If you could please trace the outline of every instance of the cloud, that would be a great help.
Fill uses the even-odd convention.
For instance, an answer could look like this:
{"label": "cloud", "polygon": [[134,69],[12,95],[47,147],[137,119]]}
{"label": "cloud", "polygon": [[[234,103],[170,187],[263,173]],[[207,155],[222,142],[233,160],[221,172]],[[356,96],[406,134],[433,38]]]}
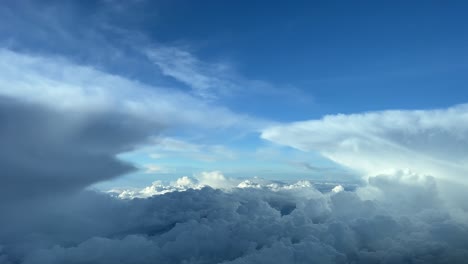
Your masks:
{"label": "cloud", "polygon": [[171,47],[160,47],[148,50],[146,54],[161,70],[163,74],[171,77],[193,88],[196,94],[207,99],[212,99],[217,95],[239,89],[238,84],[236,84],[234,80],[230,80],[231,75],[226,64],[208,64],[201,61],[188,52],[179,48]]}
{"label": "cloud", "polygon": [[[59,110],[89,112],[111,110],[162,123],[169,125],[192,125],[200,127],[217,128],[237,126],[242,127],[256,126],[249,117],[235,114],[225,108],[215,105],[209,104],[177,91],[148,85],[104,72],[89,66],[78,65],[60,57],[46,57],[15,52],[5,49],[0,49],[0,69],[3,73],[0,77],[0,95],[16,98],[26,101],[45,105]],[[219,120],[215,123],[207,120]]]}
{"label": "cloud", "polygon": [[429,175],[463,183],[468,183],[466,176],[468,172],[468,105],[458,105],[446,109],[406,111],[400,110],[385,111],[346,115],[328,115],[321,119],[273,126],[263,130],[261,137],[276,143],[293,147],[305,151],[315,151],[338,163],[368,176],[408,169],[416,173]]}
{"label": "cloud", "polygon": [[205,187],[209,187],[217,189],[229,190],[236,187],[240,187],[241,188],[254,186],[251,181],[242,181],[238,179],[225,177],[220,171],[212,171],[208,172],[202,172],[197,174],[193,177],[184,176],[169,184],[165,184],[161,181],[156,181],[152,183],[152,185],[142,188],[143,189],[133,188],[129,189],[121,188],[112,189],[106,192],[123,199],[146,198],[156,195],[160,195],[172,192],[186,191],[189,189],[201,189]]}
{"label": "cloud", "polygon": [[[68,197],[62,200],[51,200],[49,206],[28,211],[18,210],[1,218],[0,241],[3,247],[0,259],[17,263],[169,263],[308,263],[316,261],[323,263],[463,263],[468,255],[467,243],[468,231],[466,219],[459,221],[453,217],[453,211],[438,194],[438,182],[434,178],[416,177],[413,182],[403,180],[397,175],[375,177],[356,192],[346,191],[337,186],[336,191],[319,192],[312,184],[282,184],[283,188],[269,188],[260,183],[261,188],[232,188],[227,191],[217,190],[207,187],[161,194],[144,199],[123,200],[92,192],[85,192]],[[179,184],[188,186],[194,183],[189,178],[181,178]]]}
{"label": "cloud", "polygon": [[53,196],[57,193],[62,193],[78,190],[92,183],[109,179],[130,171],[134,169],[131,165],[116,159],[115,155],[121,152],[130,150],[135,146],[144,142],[145,138],[161,129],[159,124],[140,120],[121,113],[107,112],[100,112],[90,116],[74,112],[58,112],[33,103],[26,103],[6,97],[0,97],[0,123],[4,124],[0,128],[0,166],[3,172],[0,178],[0,197],[3,203],[18,199],[27,199],[38,196],[45,195]]}
{"label": "cloud", "polygon": [[84,6],[80,3],[56,1],[40,2],[27,0],[19,2],[6,2],[0,8],[0,16],[4,18],[5,23],[0,26],[0,46],[20,51],[27,51],[45,54],[50,56],[59,54],[66,57],[75,62],[90,64],[120,73],[122,68],[126,69],[126,73],[131,75],[145,68],[143,62],[135,58],[138,53],[132,50],[132,46],[145,42],[146,40],[142,33],[125,27],[123,22],[130,24],[137,22],[142,16],[133,16],[143,9],[145,15],[151,14],[145,1],[128,1],[124,3],[115,3],[115,1],[97,1]]}
{"label": "cloud", "polygon": [[[4,172],[0,177],[0,196],[4,202],[10,199],[17,200],[78,190],[93,183],[113,178],[133,170],[133,166],[117,159],[115,155],[130,151],[146,143],[151,136],[156,136],[164,129],[170,127],[189,127],[193,130],[232,128],[236,127],[240,130],[248,129],[249,117],[237,115],[224,108],[207,104],[188,95],[147,85],[103,72],[88,66],[77,65],[63,58],[57,57],[49,58],[0,49],[0,123],[0,140],[2,147],[0,151],[0,166]],[[218,120],[216,123],[207,120]]]}
{"label": "cloud", "polygon": [[[234,113],[211,100],[237,90],[243,95],[273,94],[283,99],[292,92],[258,80],[246,80],[225,64],[206,63],[184,49],[161,46],[145,54],[163,73],[192,88],[194,96],[156,85],[151,85],[117,74],[119,67],[153,76],[155,67],[139,67],[148,61],[141,53],[148,42],[139,38],[126,43],[121,37],[129,32],[115,26],[111,19],[124,19],[126,14],[149,14],[143,4],[142,12],[132,12],[125,4],[112,8],[113,2],[77,10],[73,3],[46,5],[24,2],[0,7],[0,13],[6,22],[0,25],[0,41],[16,50],[0,49],[0,263],[242,263],[404,263],[464,263],[468,257],[468,209],[465,185],[443,181],[449,179],[463,182],[466,170],[467,105],[428,111],[389,111],[350,115],[329,116],[324,119],[272,127],[263,131],[262,138],[307,151],[316,150],[339,163],[369,175],[406,168],[396,173],[369,178],[367,184],[353,192],[354,186],[318,184],[307,181],[284,183],[258,179],[232,179],[217,171],[181,178],[170,184],[156,182],[142,189],[116,190],[110,194],[83,190],[90,184],[112,178],[132,170],[133,166],[118,159],[117,155],[146,143],[163,129],[181,128],[185,130],[238,128],[251,131],[265,126],[266,122]],[[195,155],[206,152],[229,156],[229,151],[220,146],[204,146],[171,139],[160,142],[167,153],[189,151]],[[301,167],[318,169],[304,162]],[[50,53],[73,57],[65,59]],[[423,177],[419,174],[430,174],[436,177]]]}
{"label": "cloud", "polygon": [[244,77],[240,74],[227,62],[206,62],[201,60],[186,49],[179,47],[158,46],[152,48],[146,49],[146,55],[154,64],[158,66],[163,75],[169,76],[191,88],[195,95],[207,100],[214,100],[220,97],[244,96],[248,95],[256,100],[257,96],[272,96],[283,100],[288,99],[294,100],[295,103],[302,102],[310,102],[311,98],[298,89],[290,85],[277,86],[263,80],[249,79]]}
{"label": "cloud", "polygon": [[158,173],[168,173],[169,171],[165,168],[159,165],[153,164],[146,164],[144,165],[145,171],[145,173],[149,174]]}

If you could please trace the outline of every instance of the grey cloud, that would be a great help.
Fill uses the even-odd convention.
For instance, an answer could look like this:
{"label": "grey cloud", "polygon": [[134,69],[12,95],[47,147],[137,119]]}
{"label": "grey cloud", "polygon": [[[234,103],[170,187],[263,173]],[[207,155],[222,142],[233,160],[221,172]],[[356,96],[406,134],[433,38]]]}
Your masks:
{"label": "grey cloud", "polygon": [[115,155],[124,151],[129,150],[150,135],[156,133],[161,129],[155,122],[144,121],[117,111],[97,112],[86,113],[70,111],[59,112],[37,104],[27,103],[7,97],[0,97],[0,146],[0,167],[2,171],[0,178],[0,197],[3,203],[12,199],[25,199],[45,194],[52,195],[58,192],[62,193],[80,189],[92,183],[112,178],[132,170],[132,166],[117,159]]}

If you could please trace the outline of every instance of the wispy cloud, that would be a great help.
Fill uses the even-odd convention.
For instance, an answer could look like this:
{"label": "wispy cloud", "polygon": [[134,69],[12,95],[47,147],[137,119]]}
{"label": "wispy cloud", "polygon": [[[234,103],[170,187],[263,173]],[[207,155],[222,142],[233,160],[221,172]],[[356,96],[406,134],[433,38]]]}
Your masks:
{"label": "wispy cloud", "polygon": [[186,49],[174,46],[172,47],[161,46],[145,50],[146,54],[151,61],[159,67],[163,74],[169,76],[182,83],[192,88],[193,92],[200,97],[208,100],[212,100],[225,96],[232,97],[249,95],[254,96],[266,95],[276,97],[282,97],[282,100],[289,99],[293,99],[299,102],[311,102],[312,98],[296,88],[289,85],[274,85],[268,82],[261,80],[245,78],[240,74],[227,62],[206,62],[201,60]]}
{"label": "wispy cloud", "polygon": [[209,64],[201,61],[188,52],[179,48],[173,47],[158,47],[160,48],[149,49],[146,53],[153,63],[154,63],[161,69],[162,73],[175,79],[191,87],[198,96],[207,99],[212,99],[221,94],[225,94],[229,92],[234,92],[239,89],[239,87],[235,80],[231,79],[231,75],[226,64]]}

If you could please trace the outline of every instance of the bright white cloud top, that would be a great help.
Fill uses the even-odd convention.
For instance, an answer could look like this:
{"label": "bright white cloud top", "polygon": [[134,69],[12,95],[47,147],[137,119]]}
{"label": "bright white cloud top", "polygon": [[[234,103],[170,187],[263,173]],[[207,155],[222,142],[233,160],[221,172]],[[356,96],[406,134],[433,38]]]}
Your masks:
{"label": "bright white cloud top", "polygon": [[266,128],[262,133],[262,138],[305,151],[315,151],[342,165],[353,169],[366,176],[373,176],[384,173],[392,173],[399,170],[409,170],[415,173],[434,176],[458,182],[468,183],[468,131],[468,105],[458,105],[447,109],[406,111],[397,110],[345,115],[328,115],[321,119],[287,124]]}

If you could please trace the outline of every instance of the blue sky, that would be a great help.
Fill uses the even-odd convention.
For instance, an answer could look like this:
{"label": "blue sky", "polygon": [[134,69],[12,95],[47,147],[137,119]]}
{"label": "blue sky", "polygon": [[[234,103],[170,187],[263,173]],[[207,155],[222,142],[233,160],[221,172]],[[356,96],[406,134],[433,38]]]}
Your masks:
{"label": "blue sky", "polygon": [[[104,102],[132,100],[157,109],[149,111],[148,118],[160,120],[164,130],[153,135],[150,140],[131,152],[119,155],[125,160],[133,162],[141,170],[104,185],[143,185],[158,179],[168,180],[205,171],[220,170],[229,175],[243,177],[259,176],[268,178],[352,179],[352,167],[339,155],[329,155],[330,151],[314,141],[314,147],[301,148],[302,144],[267,134],[269,127],[304,120],[317,120],[327,115],[352,114],[387,110],[446,109],[468,101],[468,51],[467,3],[463,1],[356,1],[305,1],[287,5],[281,2],[249,1],[4,1],[0,6],[0,41],[5,67],[31,67],[23,71],[32,79],[46,76],[52,92],[72,85],[92,84],[92,78],[101,80],[89,93],[104,90]],[[54,105],[63,100],[62,94],[50,93],[46,85],[32,94],[10,86],[4,86],[1,94],[31,100],[41,100]],[[29,58],[39,58],[40,63],[53,66],[41,68],[30,63],[14,64]],[[19,85],[13,74],[5,73],[3,83]],[[80,70],[74,76],[75,66],[94,70],[91,78]],[[122,79],[108,81],[111,75]],[[72,98],[70,105],[79,104]]]}

